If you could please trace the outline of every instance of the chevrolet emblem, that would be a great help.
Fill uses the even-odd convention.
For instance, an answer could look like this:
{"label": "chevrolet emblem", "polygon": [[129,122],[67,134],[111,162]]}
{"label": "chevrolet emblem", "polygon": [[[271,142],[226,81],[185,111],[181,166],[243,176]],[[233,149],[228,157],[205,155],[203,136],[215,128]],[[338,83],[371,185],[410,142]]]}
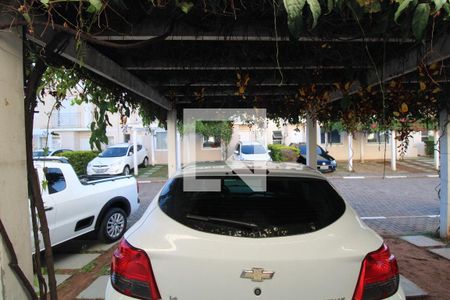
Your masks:
{"label": "chevrolet emblem", "polygon": [[240,278],[250,279],[255,282],[262,282],[263,280],[272,279],[274,275],[275,272],[271,271],[266,271],[262,268],[253,268],[250,270],[246,270],[242,271]]}

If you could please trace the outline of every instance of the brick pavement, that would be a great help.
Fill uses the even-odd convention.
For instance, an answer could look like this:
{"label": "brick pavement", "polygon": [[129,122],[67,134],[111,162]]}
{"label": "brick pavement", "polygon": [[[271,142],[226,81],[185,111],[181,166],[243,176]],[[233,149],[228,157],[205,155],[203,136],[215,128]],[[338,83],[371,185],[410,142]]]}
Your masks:
{"label": "brick pavement", "polygon": [[423,177],[421,178],[408,178],[386,179],[377,178],[353,179],[330,178],[330,181],[361,217],[366,218],[371,218],[375,217],[377,219],[365,219],[366,224],[381,234],[386,235],[399,235],[415,233],[433,233],[438,229],[439,200],[438,196],[439,182],[439,178],[433,178]]}

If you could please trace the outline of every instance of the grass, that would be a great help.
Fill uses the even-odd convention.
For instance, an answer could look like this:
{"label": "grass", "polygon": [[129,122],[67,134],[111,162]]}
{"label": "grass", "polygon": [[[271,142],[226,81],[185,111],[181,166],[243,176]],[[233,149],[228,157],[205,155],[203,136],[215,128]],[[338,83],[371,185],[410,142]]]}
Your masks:
{"label": "grass", "polygon": [[110,275],[110,266],[111,265],[107,264],[105,265],[101,268],[101,269],[99,273],[99,276],[106,275]]}
{"label": "grass", "polygon": [[159,178],[167,178],[168,176],[168,169],[167,165],[155,165],[154,167],[149,165],[147,168],[140,168],[138,178],[144,179]]}
{"label": "grass", "polygon": [[88,273],[92,271],[96,266],[96,263],[97,262],[93,261],[84,266],[83,267],[81,270],[81,272],[86,273]]}

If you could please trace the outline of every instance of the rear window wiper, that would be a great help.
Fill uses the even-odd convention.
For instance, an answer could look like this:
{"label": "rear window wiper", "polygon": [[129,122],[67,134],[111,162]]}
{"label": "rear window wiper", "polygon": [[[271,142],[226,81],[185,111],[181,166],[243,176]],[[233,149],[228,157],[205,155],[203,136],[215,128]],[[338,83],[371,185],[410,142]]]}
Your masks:
{"label": "rear window wiper", "polygon": [[213,217],[207,216],[203,216],[191,214],[187,214],[185,218],[196,220],[207,222],[212,222],[237,225],[244,227],[255,229],[259,227],[257,224],[248,222],[239,221],[231,219]]}

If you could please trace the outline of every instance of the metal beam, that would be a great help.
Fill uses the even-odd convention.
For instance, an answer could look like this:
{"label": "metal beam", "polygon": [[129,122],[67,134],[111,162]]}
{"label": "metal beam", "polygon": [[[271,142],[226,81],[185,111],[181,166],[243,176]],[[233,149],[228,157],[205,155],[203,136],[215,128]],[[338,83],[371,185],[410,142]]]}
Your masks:
{"label": "metal beam", "polygon": [[[450,34],[445,34],[437,39],[431,48],[433,51],[426,52],[423,45],[416,47],[405,54],[405,56],[392,59],[381,66],[378,66],[378,75],[376,70],[373,69],[369,71],[366,77],[367,79],[367,86],[374,86],[399,77],[416,71],[419,63],[422,63],[428,65],[445,60],[450,58]],[[337,92],[332,94],[332,101],[340,100],[343,96],[341,92]],[[349,94],[352,95],[358,91],[361,86],[359,82],[351,90]],[[414,81],[407,81],[404,83],[414,83]],[[438,80],[444,83],[448,80]]]}
{"label": "metal beam", "polygon": [[[348,69],[348,66],[340,65],[334,65],[330,66],[322,65],[296,65],[295,62],[290,65],[283,66],[271,65],[221,65],[218,63],[214,65],[210,65],[200,64],[196,65],[191,63],[182,64],[177,62],[170,64],[164,65],[160,63],[152,65],[134,66],[130,66],[126,67],[126,70],[133,71],[210,71],[237,70],[235,71],[244,70],[316,70],[341,70]],[[351,66],[352,69],[362,69],[371,68],[368,66],[357,66]]]}
{"label": "metal beam", "polygon": [[[260,42],[292,42],[292,39],[288,36],[280,36],[276,37],[269,32],[267,32],[262,35],[225,35],[227,34],[219,35],[217,32],[216,35],[201,33],[197,35],[170,35],[164,40],[169,41],[206,41],[229,42],[244,41],[253,42],[251,41]],[[415,39],[389,38],[368,38],[364,39],[359,37],[354,37],[348,36],[336,38],[308,36],[303,37],[299,37],[296,41],[301,42],[326,42],[339,43],[360,42],[378,43],[382,42],[395,43],[414,43]],[[117,41],[137,41],[153,39],[160,35],[99,35],[95,37],[100,40]]]}
{"label": "metal beam", "polygon": [[[164,40],[169,41],[201,41],[234,42],[238,41],[273,42],[288,42],[292,41],[286,28],[282,27],[278,29],[278,36],[276,36],[273,27],[273,21],[270,17],[263,19],[259,19],[258,22],[242,20],[237,20],[230,24],[214,24],[206,29],[198,25],[194,25],[187,21],[179,21],[174,27],[171,34]],[[113,30],[108,30],[100,32],[95,37],[100,40],[119,41],[138,41],[151,39],[160,36],[165,33],[171,25],[167,18],[159,18],[157,16],[144,20],[128,30],[123,31],[119,33]],[[415,43],[415,39],[405,38],[394,38],[372,37],[362,38],[361,35],[355,35],[343,33],[342,36],[320,36],[304,35],[296,40],[300,42],[316,42],[321,43],[325,42],[342,43],[356,42],[357,43],[365,42],[372,43],[384,42],[393,43]]]}
{"label": "metal beam", "polygon": [[[140,79],[123,68],[111,59],[104,55],[88,44],[84,44],[81,51],[79,50],[74,39],[71,36],[60,55],[65,58],[81,66],[110,81],[115,83],[124,88],[144,98],[149,100],[165,109],[170,110],[172,105],[166,98],[153,88]],[[46,33],[44,28],[36,28],[36,34],[32,36],[27,34],[27,38],[39,45],[44,46],[50,41],[52,34],[50,30]]]}
{"label": "metal beam", "polygon": [[[387,62],[383,66],[379,66],[378,71],[382,77],[381,81],[384,82],[415,71],[417,70],[417,66],[421,63],[428,65],[450,58],[450,34],[445,34],[436,40],[436,41],[432,46],[432,51],[426,52],[423,46],[417,47],[411,50],[402,58],[393,59]],[[373,86],[379,83],[378,77],[374,69],[368,73],[367,78],[368,85]]]}

